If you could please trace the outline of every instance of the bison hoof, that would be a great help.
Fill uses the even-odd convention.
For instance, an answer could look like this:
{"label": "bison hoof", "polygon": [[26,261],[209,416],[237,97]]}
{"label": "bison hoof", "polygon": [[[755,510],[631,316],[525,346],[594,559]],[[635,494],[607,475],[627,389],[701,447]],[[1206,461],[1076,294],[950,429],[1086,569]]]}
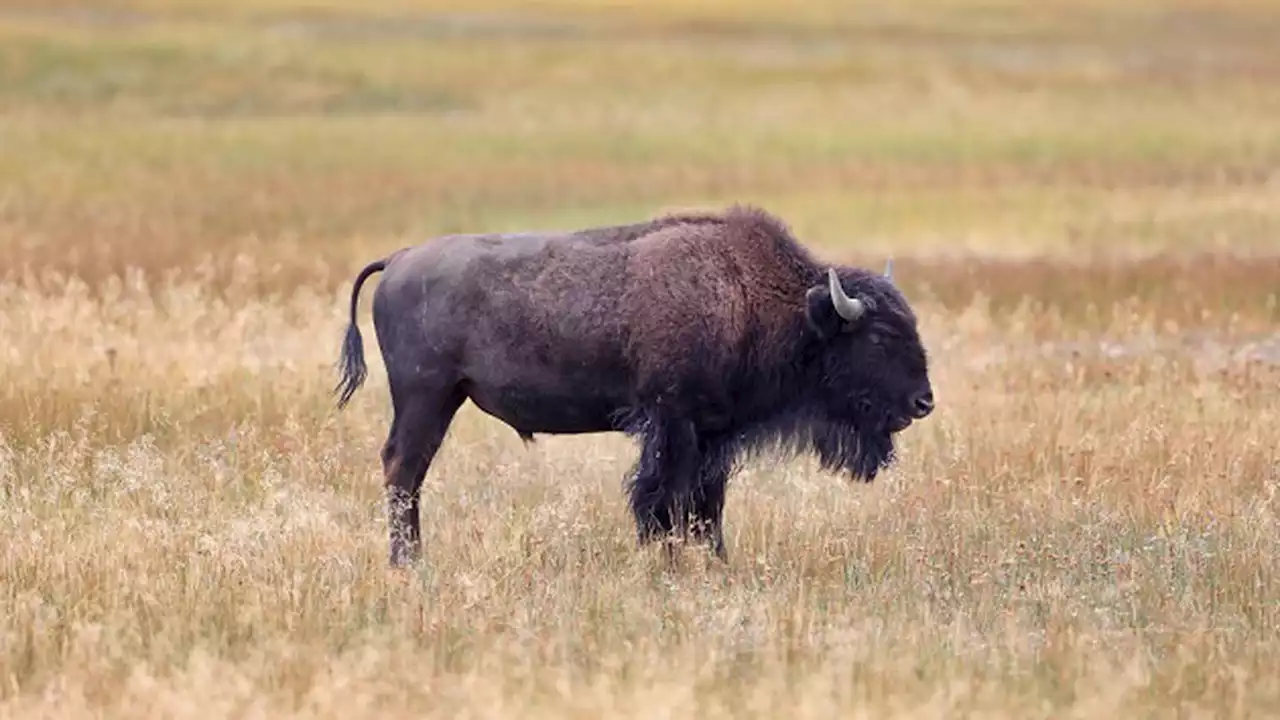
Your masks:
{"label": "bison hoof", "polygon": [[419,547],[399,546],[392,546],[389,556],[389,566],[393,569],[403,569],[415,564],[420,560],[421,555],[421,551]]}

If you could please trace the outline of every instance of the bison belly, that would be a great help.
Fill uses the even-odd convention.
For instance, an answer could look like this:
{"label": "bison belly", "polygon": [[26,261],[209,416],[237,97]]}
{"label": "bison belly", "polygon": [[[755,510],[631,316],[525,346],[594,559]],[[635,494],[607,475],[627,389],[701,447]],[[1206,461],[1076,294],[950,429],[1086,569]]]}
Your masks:
{"label": "bison belly", "polygon": [[512,384],[494,385],[471,382],[467,384],[467,394],[482,411],[505,422],[522,435],[541,434],[570,434],[600,432],[614,430],[613,419],[620,405],[616,398],[595,391],[589,386],[567,387],[559,385],[542,386],[526,384]]}
{"label": "bison belly", "polygon": [[[614,429],[614,416],[627,402],[629,388],[626,372],[616,358],[603,359],[600,354],[562,352],[557,356],[521,348],[522,351],[473,352],[462,368],[463,384],[467,395],[481,410],[503,421],[522,434],[572,434],[608,431]],[[559,347],[574,347],[573,343],[565,343]]]}

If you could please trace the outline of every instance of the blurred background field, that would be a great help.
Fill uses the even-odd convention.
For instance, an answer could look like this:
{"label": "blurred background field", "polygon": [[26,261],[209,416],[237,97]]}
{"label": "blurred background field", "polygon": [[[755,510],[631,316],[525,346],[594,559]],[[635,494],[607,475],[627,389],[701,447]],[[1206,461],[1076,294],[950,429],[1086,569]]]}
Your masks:
{"label": "blurred background field", "polygon": [[[0,0],[0,716],[193,716],[396,714],[488,717],[936,715],[958,710],[1021,718],[1137,712],[1246,716],[1275,712],[1280,570],[1280,2],[945,0],[894,2],[391,0]],[[633,547],[619,482],[635,450],[618,438],[547,438],[532,449],[468,407],[426,483],[427,567],[406,580],[387,575],[377,452],[391,412],[364,295],[360,315],[373,375],[347,412],[335,414],[329,394],[351,278],[371,258],[442,232],[560,228],[633,221],[670,208],[719,206],[752,201],[778,213],[825,258],[878,266],[891,254],[931,352],[940,410],[904,435],[904,462],[875,486],[851,487],[803,462],[750,468],[729,491],[729,567],[695,564],[671,576]]]}
{"label": "blurred background field", "polygon": [[660,207],[756,201],[785,213],[812,242],[842,252],[1086,256],[1214,249],[1247,252],[1276,246],[1280,94],[1280,16],[1271,5],[1166,3],[844,3],[819,0],[795,5],[717,2],[633,4],[564,0],[530,5],[483,0],[467,4],[381,0],[365,4],[268,0],[139,2],[0,4],[0,91],[5,269],[58,266],[89,276],[136,264],[153,270],[186,266],[207,252],[222,260],[241,249],[297,278],[343,279],[361,259],[410,239],[457,229],[563,226],[648,215]]}

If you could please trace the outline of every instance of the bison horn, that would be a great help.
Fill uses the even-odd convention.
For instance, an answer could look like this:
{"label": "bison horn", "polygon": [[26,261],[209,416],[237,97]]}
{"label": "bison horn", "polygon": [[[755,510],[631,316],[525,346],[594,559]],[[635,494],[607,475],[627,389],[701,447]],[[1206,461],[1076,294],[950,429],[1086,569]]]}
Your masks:
{"label": "bison horn", "polygon": [[893,278],[892,272],[893,268],[893,261],[892,257],[889,257],[886,262],[885,270],[884,275],[887,279],[892,280]]}
{"label": "bison horn", "polygon": [[856,320],[864,314],[864,305],[859,299],[848,297],[845,293],[834,269],[829,269],[828,273],[830,292],[833,305],[837,313],[845,320],[851,322]]}

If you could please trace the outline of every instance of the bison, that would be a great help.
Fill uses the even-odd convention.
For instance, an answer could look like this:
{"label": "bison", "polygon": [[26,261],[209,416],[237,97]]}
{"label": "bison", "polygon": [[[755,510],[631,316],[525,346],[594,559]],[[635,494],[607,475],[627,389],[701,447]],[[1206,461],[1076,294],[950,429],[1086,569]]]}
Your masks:
{"label": "bison", "polygon": [[639,457],[626,482],[639,544],[678,534],[708,544],[718,558],[727,559],[721,528],[727,481],[742,457],[767,449],[814,452],[823,467],[870,483],[895,457],[895,435],[935,408],[926,355],[912,309],[886,272],[820,264],[780,219],[758,207],[735,205],[719,213],[671,213],[643,222],[567,232],[451,235],[399,250],[364,267],[355,278],[339,367],[337,407],[343,408],[368,374],[355,314],[362,285],[375,271],[384,273],[373,299],[373,322],[387,373],[394,416],[381,454],[388,502],[390,564],[399,567],[420,557],[419,489],[457,410],[467,399],[530,442],[536,434],[622,432],[639,439]]}

